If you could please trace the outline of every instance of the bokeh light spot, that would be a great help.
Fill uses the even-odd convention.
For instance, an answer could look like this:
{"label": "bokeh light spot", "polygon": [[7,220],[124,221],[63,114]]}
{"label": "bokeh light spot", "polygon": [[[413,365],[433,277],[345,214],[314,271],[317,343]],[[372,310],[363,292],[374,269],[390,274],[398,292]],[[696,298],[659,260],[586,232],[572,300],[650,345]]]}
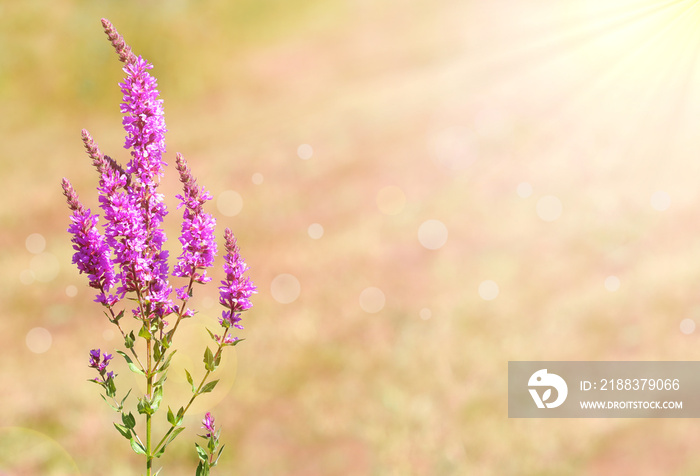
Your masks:
{"label": "bokeh light spot", "polygon": [[404,209],[406,198],[404,193],[398,186],[387,186],[379,190],[376,197],[376,202],[378,207],[381,212],[387,215],[397,215]]}
{"label": "bokeh light spot", "polygon": [[46,246],[46,240],[41,234],[37,233],[33,233],[26,238],[25,243],[26,248],[30,253],[35,254],[39,254],[43,252]]}
{"label": "bokeh light spot", "polygon": [[418,239],[421,245],[428,249],[435,250],[441,248],[446,243],[448,236],[448,229],[440,220],[430,219],[421,224],[418,230]]}
{"label": "bokeh light spot", "polygon": [[313,239],[319,239],[323,236],[324,232],[323,226],[317,223],[310,224],[307,230],[309,236]]}
{"label": "bokeh light spot", "polygon": [[294,275],[283,273],[274,278],[271,283],[271,295],[278,303],[287,304],[293,302],[299,297],[301,289],[299,280]]}
{"label": "bokeh light spot", "polygon": [[667,210],[670,206],[671,202],[671,199],[667,192],[661,191],[657,191],[652,194],[651,199],[651,205],[653,209],[659,211],[663,211]]}
{"label": "bokeh light spot", "polygon": [[494,300],[499,294],[499,288],[498,284],[491,280],[485,280],[480,283],[478,288],[478,292],[481,298],[487,301]]}
{"label": "bokeh light spot", "polygon": [[258,185],[262,184],[264,179],[263,175],[261,173],[257,173],[257,172],[253,174],[251,179],[253,184]]}
{"label": "bokeh light spot", "polygon": [[611,275],[606,278],[604,282],[604,286],[607,291],[613,292],[617,291],[620,287],[620,281],[618,277],[614,276]]}
{"label": "bokeh light spot", "polygon": [[425,320],[429,320],[432,316],[432,311],[428,308],[424,308],[419,311],[419,315],[421,319]]}
{"label": "bokeh light spot", "polygon": [[539,218],[545,221],[549,222],[557,220],[561,216],[563,209],[561,201],[556,196],[548,195],[540,198],[537,203],[536,208],[536,212]]}
{"label": "bokeh light spot", "polygon": [[681,321],[680,325],[680,329],[682,333],[687,335],[691,334],[695,331],[696,325],[694,320],[689,318],[686,318]]}
{"label": "bokeh light spot", "polygon": [[77,296],[78,292],[78,288],[74,285],[68,285],[65,290],[66,295],[69,297],[73,297]]}
{"label": "bokeh light spot", "polygon": [[30,270],[36,280],[42,282],[51,282],[58,274],[60,266],[57,258],[51,253],[47,252],[43,252],[31,258],[30,263]]}
{"label": "bokeh light spot", "polygon": [[360,306],[366,313],[376,313],[382,310],[385,304],[385,296],[381,289],[374,287],[367,287],[360,293],[359,300]]}
{"label": "bokeh light spot", "polygon": [[313,148],[308,144],[301,144],[297,150],[297,156],[303,160],[307,160],[310,159],[313,155]]}
{"label": "bokeh light spot", "polygon": [[217,208],[222,215],[229,217],[239,214],[243,206],[243,200],[240,194],[232,190],[227,190],[220,194],[217,200]]}
{"label": "bokeh light spot", "polygon": [[40,327],[34,327],[26,335],[25,342],[30,351],[39,354],[47,352],[50,348],[52,344],[52,335],[47,329]]}
{"label": "bokeh light spot", "polygon": [[521,198],[527,198],[531,196],[533,192],[533,189],[531,184],[527,182],[522,182],[517,186],[516,191],[517,195]]}
{"label": "bokeh light spot", "polygon": [[70,454],[55,440],[46,435],[27,428],[13,427],[0,428],[0,476],[19,475],[65,476],[79,476],[80,472]]}

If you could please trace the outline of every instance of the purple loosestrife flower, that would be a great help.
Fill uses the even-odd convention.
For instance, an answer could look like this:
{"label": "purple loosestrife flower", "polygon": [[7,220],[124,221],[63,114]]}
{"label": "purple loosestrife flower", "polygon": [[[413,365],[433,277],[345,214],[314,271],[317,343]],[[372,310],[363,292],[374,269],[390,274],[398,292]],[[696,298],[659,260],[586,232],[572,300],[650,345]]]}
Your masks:
{"label": "purple loosestrife flower", "polygon": [[124,173],[110,163],[103,168],[101,188],[102,204],[107,220],[107,235],[121,269],[121,292],[135,291],[141,295],[148,304],[147,309],[136,308],[135,313],[151,319],[151,313],[160,318],[172,312],[174,307],[169,297],[172,289],[168,282],[168,252],[162,248],[167,236],[160,227],[167,212],[162,195],[156,192],[165,164],[161,158],[166,149],[164,136],[166,131],[162,101],[159,97],[156,79],[147,72],[153,66],[140,56],[134,55],[113,26],[103,18],[103,26],[121,61],[125,63],[124,70],[126,78],[120,85],[123,96],[120,110],[124,114],[123,123],[126,133],[125,148],[131,149],[131,159],[128,163]]}
{"label": "purple loosestrife flower", "polygon": [[209,438],[213,434],[214,434],[216,430],[215,429],[214,418],[212,417],[210,412],[207,412],[204,419],[202,421],[203,426],[200,428],[206,429],[208,432],[205,437],[205,438]]}
{"label": "purple loosestrife flower", "polygon": [[146,71],[154,67],[141,57],[137,56],[122,69],[128,74],[124,81],[120,85],[123,96],[121,111],[124,115],[123,124],[127,134],[124,148],[131,149],[132,158],[127,167],[128,172],[137,174],[140,181],[147,187],[156,183],[162,175],[162,155],[165,151],[165,144],[164,135],[166,131],[163,107],[163,102],[159,97],[156,79]]}
{"label": "purple loosestrife flower", "polygon": [[214,337],[217,343],[219,343],[223,345],[231,345],[235,344],[238,339],[238,338],[231,335],[227,333],[225,333],[223,339],[218,335],[215,334]]}
{"label": "purple loosestrife flower", "polygon": [[[203,188],[199,188],[183,156],[179,152],[176,156],[176,166],[180,176],[180,180],[183,184],[183,194],[175,196],[181,201],[177,208],[185,207],[179,241],[181,242],[183,250],[174,269],[173,275],[180,277],[191,277],[194,282],[203,284],[212,281],[206,274],[206,268],[212,267],[217,248],[214,232],[216,221],[211,215],[203,211],[203,206],[206,201],[211,200],[212,196]],[[185,300],[186,296],[178,292],[180,298]],[[201,273],[196,272],[203,269]]]}
{"label": "purple loosestrife flower", "polygon": [[102,154],[97,144],[87,130],[83,129],[81,134],[84,146],[89,156],[93,159],[93,163],[101,177],[100,186],[105,186],[105,182],[109,183],[116,182],[117,188],[124,188],[128,183],[128,177],[123,169],[115,160],[108,156]]}
{"label": "purple loosestrife flower", "polygon": [[97,229],[98,216],[93,214],[80,203],[77,194],[68,180],[64,178],[62,182],[63,190],[70,208],[73,212],[68,230],[73,236],[72,240],[75,252],[72,261],[77,267],[80,273],[85,273],[89,275],[89,285],[100,291],[95,301],[108,305],[114,304],[116,297],[105,295],[115,283],[116,279],[114,269],[110,257],[110,251],[104,238]]}
{"label": "purple loosestrife flower", "polygon": [[148,237],[142,222],[142,214],[135,196],[131,193],[131,177],[111,158],[103,155],[87,131],[83,130],[82,134],[84,144],[100,176],[100,180],[98,188],[100,205],[104,212],[104,216],[107,223],[105,233],[107,242],[114,252],[115,262],[121,268],[117,279],[123,284],[119,287],[120,299],[128,292],[144,289],[147,283],[138,281],[136,275],[137,268],[135,263],[139,262],[145,250]]}
{"label": "purple loosestrife flower", "polygon": [[100,349],[94,349],[89,352],[90,354],[89,367],[94,368],[98,368],[100,360]]}
{"label": "purple loosestrife flower", "polygon": [[242,325],[238,324],[241,319],[239,314],[253,306],[249,298],[256,292],[256,288],[249,277],[242,275],[249,269],[240,255],[240,251],[237,245],[237,241],[230,229],[226,227],[225,234],[225,248],[227,252],[225,257],[224,270],[226,273],[226,279],[219,288],[220,292],[220,304],[229,310],[222,311],[221,325],[226,328],[233,326],[239,329],[243,329]]}
{"label": "purple loosestrife flower", "polygon": [[111,372],[106,372],[106,370],[110,360],[112,359],[112,355],[105,353],[102,356],[102,360],[100,357],[100,349],[94,349],[89,352],[90,356],[89,363],[89,367],[97,369],[100,374],[101,379],[99,378],[94,378],[93,380],[98,383],[106,383],[110,380],[114,378],[114,373],[110,371]]}
{"label": "purple loosestrife flower", "polygon": [[105,354],[107,353],[103,354],[103,358],[102,363],[99,364],[98,369],[100,372],[104,371],[112,358],[112,354]]}
{"label": "purple loosestrife flower", "polygon": [[138,253],[127,254],[127,249],[142,249],[145,238],[145,233],[139,233],[138,227],[133,227],[139,218],[138,209],[133,200],[131,200],[126,190],[130,182],[129,177],[123,169],[110,157],[103,155],[87,130],[82,129],[82,137],[85,148],[100,176],[98,188],[100,206],[103,210],[106,223],[106,241],[110,248],[115,251],[115,263],[119,266],[120,270],[116,277],[117,281],[122,283],[118,290],[118,299],[122,300],[127,291],[132,291],[136,289],[136,285],[127,281],[129,266],[134,256],[138,256]]}

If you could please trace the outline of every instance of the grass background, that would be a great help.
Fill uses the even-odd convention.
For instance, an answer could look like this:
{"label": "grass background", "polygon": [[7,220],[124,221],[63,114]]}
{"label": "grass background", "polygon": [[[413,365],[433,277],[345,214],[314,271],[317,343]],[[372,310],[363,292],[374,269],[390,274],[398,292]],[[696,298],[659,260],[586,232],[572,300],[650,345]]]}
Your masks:
{"label": "grass background", "polygon": [[[245,319],[244,342],[226,357],[221,385],[188,419],[188,429],[162,460],[167,475],[193,474],[197,460],[191,443],[204,411],[213,410],[227,446],[218,475],[455,475],[698,474],[698,429],[695,420],[508,420],[507,415],[507,360],[699,360],[696,332],[681,333],[681,321],[700,319],[698,119],[700,115],[698,9],[696,2],[501,0],[488,1],[422,0],[52,1],[0,1],[0,169],[2,176],[0,211],[0,475],[140,475],[141,461],[109,423],[115,416],[88,383],[87,350],[121,348],[85,282],[70,265],[69,214],[60,191],[60,177],[69,177],[85,203],[96,209],[96,177],[82,148],[80,129],[86,127],[107,154],[125,161],[119,111],[121,66],[101,30],[100,17],[109,17],[136,52],[152,62],[166,110],[168,161],[182,151],[198,179],[215,196],[232,189],[243,197],[241,213],[227,218],[211,206],[220,226],[233,228],[260,292]],[[215,286],[196,294],[197,317],[178,335],[183,354],[178,364],[200,373],[202,345],[218,314]],[[172,255],[178,254],[177,176],[171,166],[162,184],[171,212],[166,223]],[[421,246],[417,231],[426,220],[440,220],[448,229],[448,241],[436,251]],[[295,275],[302,289],[298,299],[283,305],[270,294],[272,280],[282,273]],[[368,286],[383,290],[386,305],[377,313],[364,312],[359,297]],[[51,333],[51,348],[41,354],[29,350],[30,331],[39,326]],[[553,221],[542,220],[542,197],[555,196],[563,212]],[[184,379],[172,371],[173,392],[164,403],[180,406]],[[35,232],[46,238],[46,251],[35,256],[24,241]],[[499,285],[496,299],[483,300],[478,287],[488,279]],[[116,362],[121,390],[135,383],[121,362]],[[296,153],[300,143],[313,146],[313,157],[302,161]],[[311,239],[306,229],[314,222],[324,226],[321,239]],[[665,211],[652,199],[659,190],[671,199]],[[402,190],[395,201],[382,199],[388,186]],[[605,289],[608,276],[620,279],[618,291]]]}

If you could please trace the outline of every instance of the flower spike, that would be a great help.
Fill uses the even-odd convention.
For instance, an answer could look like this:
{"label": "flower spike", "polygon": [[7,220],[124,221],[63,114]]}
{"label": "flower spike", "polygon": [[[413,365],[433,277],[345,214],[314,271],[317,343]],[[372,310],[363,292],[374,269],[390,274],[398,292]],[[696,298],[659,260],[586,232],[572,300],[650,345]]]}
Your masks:
{"label": "flower spike", "polygon": [[[176,166],[180,176],[180,180],[183,184],[183,194],[175,196],[181,201],[177,208],[185,207],[182,224],[180,240],[183,250],[174,269],[173,275],[181,277],[191,277],[195,283],[209,283],[212,279],[206,275],[206,268],[212,267],[217,248],[214,232],[216,221],[211,215],[203,211],[203,205],[213,197],[203,188],[198,188],[196,180],[182,155],[178,153],[176,157]],[[200,274],[197,270],[202,270]]]}
{"label": "flower spike", "polygon": [[107,19],[103,18],[101,21],[105,32],[116,51],[119,56],[120,61],[126,63],[130,63],[134,61],[135,57],[131,50],[131,47],[127,45],[123,37],[119,34],[114,26]]}
{"label": "flower spike", "polygon": [[220,304],[229,310],[222,311],[222,316],[219,323],[226,328],[233,326],[239,329],[244,329],[239,323],[241,319],[240,314],[251,307],[250,297],[257,292],[257,289],[248,276],[242,276],[249,269],[240,254],[236,239],[230,229],[226,227],[225,232],[225,248],[227,251],[225,258],[224,269],[226,273],[226,280],[221,282],[222,286],[219,287],[220,293]]}

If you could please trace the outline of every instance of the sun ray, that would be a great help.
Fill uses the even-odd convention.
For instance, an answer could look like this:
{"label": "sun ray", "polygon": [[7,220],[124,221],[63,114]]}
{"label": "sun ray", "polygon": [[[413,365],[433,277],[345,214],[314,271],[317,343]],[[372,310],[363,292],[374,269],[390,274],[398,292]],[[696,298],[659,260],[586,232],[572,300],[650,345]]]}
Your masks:
{"label": "sun ray", "polygon": [[500,21],[490,23],[498,26],[498,31],[489,33],[490,42],[478,49],[472,44],[458,69],[453,71],[451,86],[467,107],[475,102],[495,102],[510,109],[510,113],[527,119],[528,139],[519,141],[519,147],[528,148],[529,144],[547,144],[552,147],[564,147],[568,144],[598,138],[614,143],[616,150],[658,155],[677,142],[684,144],[690,131],[688,116],[700,99],[700,89],[697,85],[700,48],[700,3],[686,0],[629,2],[612,5],[602,0],[597,2],[575,1],[556,7],[535,7],[533,2],[520,3],[515,12],[503,13],[504,1],[483,15],[504,13]]}

